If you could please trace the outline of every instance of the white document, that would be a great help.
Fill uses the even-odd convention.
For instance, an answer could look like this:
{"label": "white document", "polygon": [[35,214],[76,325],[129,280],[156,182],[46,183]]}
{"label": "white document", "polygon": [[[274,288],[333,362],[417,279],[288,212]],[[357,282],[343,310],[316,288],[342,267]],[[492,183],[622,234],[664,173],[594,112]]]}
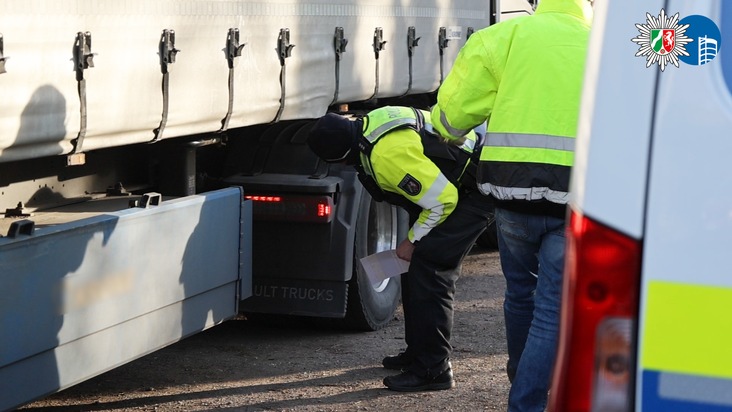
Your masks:
{"label": "white document", "polygon": [[398,258],[395,250],[389,250],[376,253],[360,259],[361,264],[372,284],[378,283],[388,278],[399,275],[408,271],[409,266],[409,262]]}

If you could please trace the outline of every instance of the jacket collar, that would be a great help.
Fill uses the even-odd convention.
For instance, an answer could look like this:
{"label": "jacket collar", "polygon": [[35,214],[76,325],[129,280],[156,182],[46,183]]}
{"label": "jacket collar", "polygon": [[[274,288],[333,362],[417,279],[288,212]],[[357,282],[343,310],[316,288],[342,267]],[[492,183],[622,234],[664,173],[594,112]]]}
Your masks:
{"label": "jacket collar", "polygon": [[554,12],[569,14],[582,20],[589,24],[591,23],[593,14],[592,13],[592,8],[591,3],[587,0],[540,0],[539,4],[536,10],[535,14],[551,13]]}

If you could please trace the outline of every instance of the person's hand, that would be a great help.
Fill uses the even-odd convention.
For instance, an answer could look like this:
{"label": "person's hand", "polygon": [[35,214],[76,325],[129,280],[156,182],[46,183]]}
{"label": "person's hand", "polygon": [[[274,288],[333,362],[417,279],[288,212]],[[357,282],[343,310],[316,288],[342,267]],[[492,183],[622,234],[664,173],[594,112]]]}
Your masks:
{"label": "person's hand", "polygon": [[409,241],[409,239],[405,239],[397,246],[396,251],[397,257],[406,261],[410,261],[415,247],[414,244]]}
{"label": "person's hand", "polygon": [[436,131],[434,133],[438,136],[440,141],[445,144],[456,146],[461,146],[466,140],[466,136],[463,136],[459,138],[450,138],[443,136]]}
{"label": "person's hand", "polygon": [[456,139],[449,139],[447,143],[458,147],[464,144],[467,139],[466,135],[461,137]]}

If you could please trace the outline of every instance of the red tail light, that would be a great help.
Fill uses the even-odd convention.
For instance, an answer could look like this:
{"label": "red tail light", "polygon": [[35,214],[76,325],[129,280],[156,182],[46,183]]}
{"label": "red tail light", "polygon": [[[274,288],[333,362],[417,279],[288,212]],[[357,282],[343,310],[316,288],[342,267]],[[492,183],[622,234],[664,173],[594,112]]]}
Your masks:
{"label": "red tail light", "polygon": [[631,407],[633,389],[635,324],[638,312],[638,298],[641,246],[641,242],[593,221],[573,210],[570,218],[565,268],[558,354],[551,391],[548,410],[555,412],[602,410],[626,410]]}
{"label": "red tail light", "polygon": [[267,195],[244,195],[245,199],[254,201],[253,208],[253,217],[257,220],[270,220],[300,222],[329,223],[332,219],[334,202],[331,196]]}
{"label": "red tail light", "polygon": [[278,196],[266,196],[252,195],[243,196],[245,197],[245,199],[251,200],[257,202],[273,202],[277,203],[282,201],[282,197]]}

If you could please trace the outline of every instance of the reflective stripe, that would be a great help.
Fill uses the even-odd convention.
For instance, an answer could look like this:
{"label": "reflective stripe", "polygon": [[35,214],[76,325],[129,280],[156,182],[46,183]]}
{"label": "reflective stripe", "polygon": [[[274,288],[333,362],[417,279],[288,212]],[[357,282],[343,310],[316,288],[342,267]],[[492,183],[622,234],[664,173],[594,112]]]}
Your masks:
{"label": "reflective stripe", "polygon": [[537,134],[497,133],[489,133],[483,145],[485,149],[480,152],[480,161],[513,162],[541,163],[565,166],[572,166],[574,162],[575,138]]}
{"label": "reflective stripe", "polygon": [[480,161],[509,162],[541,163],[572,167],[574,161],[574,152],[547,149],[516,147],[489,147],[483,146],[485,150],[481,150],[480,157]]}
{"label": "reflective stripe", "polygon": [[400,126],[407,125],[416,126],[417,122],[416,118],[400,118],[385,123],[379,126],[375,129],[369,134],[365,136],[369,142],[374,143],[380,137],[387,132],[392,129]]}
{"label": "reflective stripe", "polygon": [[520,188],[514,187],[502,187],[487,183],[480,183],[478,186],[481,193],[486,195],[489,194],[500,200],[538,200],[545,199],[554,203],[565,204],[569,201],[569,194],[566,192],[553,190],[547,187]]}
{"label": "reflective stripe", "polygon": [[732,317],[727,316],[732,298],[732,288],[727,288],[656,281],[652,281],[649,286],[647,293],[646,313],[641,336],[642,351],[640,357],[642,369],[732,379],[732,357],[730,353],[732,346]]}
{"label": "reflective stripe", "polygon": [[457,137],[461,137],[467,134],[471,130],[469,129],[463,130],[452,127],[449,123],[444,112],[440,111],[440,122],[443,127],[453,136]]}
{"label": "reflective stripe", "polygon": [[443,174],[440,174],[421,198],[415,202],[425,211],[430,211],[425,218],[422,213],[413,227],[413,241],[419,240],[423,237],[433,228],[440,224],[444,218],[444,204],[438,199],[450,182]]}
{"label": "reflective stripe", "polygon": [[574,152],[576,139],[569,137],[535,134],[501,133],[489,133],[483,146],[498,146],[516,148],[529,148],[548,149]]}
{"label": "reflective stripe", "polygon": [[460,146],[459,147],[464,150],[468,151],[472,153],[475,148],[476,143],[475,141],[470,139],[466,139],[462,145]]}
{"label": "reflective stripe", "polygon": [[361,164],[366,174],[373,177],[374,175],[369,157],[365,155],[365,154],[361,152],[360,154]]}

